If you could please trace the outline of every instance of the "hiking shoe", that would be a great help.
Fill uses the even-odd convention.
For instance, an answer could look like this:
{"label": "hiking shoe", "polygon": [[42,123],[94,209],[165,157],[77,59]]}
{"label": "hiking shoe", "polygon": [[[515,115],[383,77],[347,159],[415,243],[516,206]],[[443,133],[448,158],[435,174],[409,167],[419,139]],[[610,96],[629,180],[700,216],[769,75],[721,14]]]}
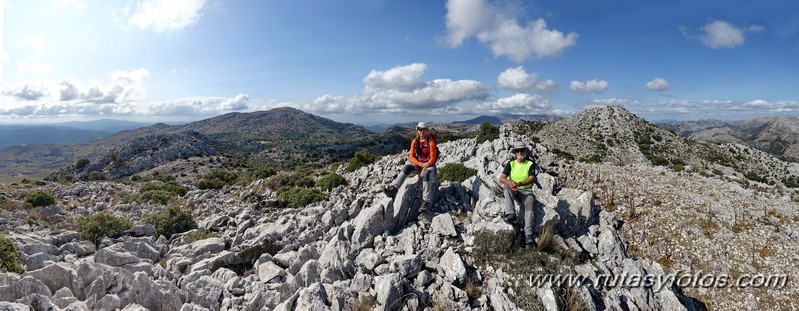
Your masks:
{"label": "hiking shoe", "polygon": [[517,215],[515,213],[505,214],[505,222],[511,225],[513,225],[515,224],[517,219]]}
{"label": "hiking shoe", "polygon": [[418,211],[420,214],[426,211],[428,208],[429,203],[428,202],[423,200],[422,203],[419,208]]}
{"label": "hiking shoe", "polygon": [[529,247],[534,247],[535,245],[535,241],[533,235],[526,235],[525,238],[525,244]]}
{"label": "hiking shoe", "polygon": [[384,190],[385,194],[389,197],[392,198],[394,198],[397,193],[397,188],[393,185],[388,185]]}

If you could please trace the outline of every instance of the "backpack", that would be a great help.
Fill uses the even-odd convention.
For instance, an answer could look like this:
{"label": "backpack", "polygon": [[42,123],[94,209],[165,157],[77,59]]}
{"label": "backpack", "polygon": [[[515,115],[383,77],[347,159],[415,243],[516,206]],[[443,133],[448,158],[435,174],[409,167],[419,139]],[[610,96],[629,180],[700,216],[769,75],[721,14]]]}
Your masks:
{"label": "backpack", "polygon": [[[433,132],[429,132],[427,139],[429,142],[431,139],[436,142],[435,151],[436,156],[433,161],[433,164],[436,164],[441,155],[440,151],[438,147],[438,143],[435,135]],[[420,151],[421,147],[418,140],[415,140],[416,144],[416,149]]]}

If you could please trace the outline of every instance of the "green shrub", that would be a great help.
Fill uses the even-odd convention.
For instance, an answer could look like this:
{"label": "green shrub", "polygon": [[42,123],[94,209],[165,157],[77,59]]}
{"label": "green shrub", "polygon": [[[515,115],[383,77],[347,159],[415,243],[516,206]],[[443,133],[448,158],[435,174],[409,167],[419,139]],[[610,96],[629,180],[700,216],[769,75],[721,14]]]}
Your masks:
{"label": "green shrub", "polygon": [[684,165],[682,164],[675,164],[672,168],[673,171],[676,172],[680,172],[684,170]]}
{"label": "green shrub", "polygon": [[82,158],[78,160],[75,167],[78,170],[80,170],[85,167],[90,163],[89,159],[85,158]]}
{"label": "green shrub", "polygon": [[24,272],[21,266],[18,261],[19,253],[14,244],[13,241],[8,238],[4,237],[0,237],[0,270],[4,270],[9,272],[18,273]]}
{"label": "green shrub", "polygon": [[477,143],[479,144],[489,140],[493,140],[499,138],[499,127],[491,125],[489,122],[485,121],[481,124],[476,139]]}
{"label": "green shrub", "polygon": [[332,172],[323,176],[316,182],[316,186],[326,190],[330,190],[335,188],[341,185],[347,185],[348,183],[346,179],[342,176],[336,173]]}
{"label": "green shrub", "polygon": [[209,173],[203,176],[197,183],[198,188],[205,190],[210,189],[220,189],[227,185],[231,185],[235,184],[236,180],[238,179],[238,175],[232,172],[224,170],[217,170]]}
{"label": "green shrub", "polygon": [[53,195],[46,191],[41,190],[37,190],[28,194],[24,199],[25,202],[29,203],[35,207],[46,206],[50,205],[55,204],[56,201]]}
{"label": "green shrub", "polygon": [[649,158],[650,162],[655,166],[664,166],[669,165],[670,162],[666,159],[662,157],[661,157],[654,156]]}
{"label": "green shrub", "polygon": [[481,263],[485,263],[492,262],[495,257],[506,257],[514,251],[514,232],[510,230],[497,231],[496,233],[489,230],[481,230],[475,233],[474,244],[474,252],[475,260]]}
{"label": "green shrub", "polygon": [[753,171],[749,171],[744,175],[747,179],[759,182],[766,183],[769,181],[766,178],[762,177],[755,172]]}
{"label": "green shrub", "polygon": [[462,182],[472,176],[477,175],[477,170],[472,168],[467,167],[461,163],[449,163],[441,167],[438,171],[438,176],[441,181],[445,181]]}
{"label": "green shrub", "polygon": [[350,160],[347,167],[347,171],[351,172],[375,162],[379,159],[379,156],[373,154],[367,149],[363,149],[354,153],[354,157]]}
{"label": "green shrub", "polygon": [[106,211],[102,211],[93,215],[82,217],[79,221],[80,228],[79,233],[81,239],[90,241],[96,245],[106,237],[114,238],[118,237],[126,230],[131,229],[132,224],[129,220],[123,219],[112,215]]}
{"label": "green shrub", "polygon": [[590,157],[585,157],[580,159],[580,161],[586,163],[590,164],[601,163],[602,161],[601,156],[597,154],[595,154]]}
{"label": "green shrub", "polygon": [[150,190],[140,194],[140,198],[145,202],[151,202],[164,205],[168,204],[170,199],[175,195],[169,191],[163,190]]}
{"label": "green shrub", "polygon": [[102,172],[98,171],[92,171],[87,177],[87,179],[90,181],[94,181],[105,180],[105,176]]}
{"label": "green shrub", "polygon": [[184,196],[188,191],[188,189],[182,185],[175,181],[169,181],[165,183],[164,183],[162,187],[163,190],[173,193],[179,196]]}
{"label": "green shrub", "polygon": [[190,212],[170,205],[165,209],[161,211],[151,213],[143,219],[144,223],[153,225],[158,233],[169,239],[173,234],[182,233],[197,228],[197,223],[193,220]]}
{"label": "green shrub", "polygon": [[293,208],[299,208],[315,202],[321,201],[325,198],[324,194],[318,189],[314,189],[294,187],[287,187],[289,186],[278,189],[277,194],[277,200],[280,201],[285,202],[288,207]]}

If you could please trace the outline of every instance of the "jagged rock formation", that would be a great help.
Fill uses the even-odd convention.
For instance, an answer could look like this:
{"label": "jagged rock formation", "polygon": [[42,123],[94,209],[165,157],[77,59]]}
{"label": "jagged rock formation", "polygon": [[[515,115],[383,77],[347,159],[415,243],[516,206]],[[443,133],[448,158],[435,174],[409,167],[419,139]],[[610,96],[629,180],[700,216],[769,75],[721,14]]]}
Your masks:
{"label": "jagged rock formation", "polygon": [[[345,175],[350,184],[330,191],[325,201],[297,209],[265,211],[243,199],[255,193],[266,198],[275,195],[256,182],[246,187],[227,187],[221,190],[190,191],[185,197],[201,229],[165,239],[149,225],[137,225],[120,238],[103,240],[98,246],[78,240],[78,234],[66,226],[57,231],[19,222],[20,211],[5,213],[0,218],[0,229],[7,230],[20,252],[24,273],[0,273],[0,309],[17,310],[85,310],[290,310],[340,310],[360,304],[384,310],[430,310],[435,309],[514,310],[518,292],[511,289],[528,277],[504,271],[502,261],[478,265],[473,260],[476,236],[481,232],[501,232],[514,228],[502,221],[503,208],[497,178],[503,164],[510,158],[509,147],[519,137],[503,126],[500,139],[477,145],[471,138],[442,144],[440,166],[458,162],[478,170],[478,174],[462,183],[443,183],[432,209],[404,225],[400,220],[417,209],[415,178],[410,178],[393,200],[379,191],[405,162],[405,155],[388,156],[376,163]],[[664,273],[660,264],[644,258],[633,258],[618,230],[622,225],[617,215],[597,205],[591,192],[557,186],[557,178],[543,173],[539,180],[536,227],[554,226],[554,245],[589,257],[593,261],[559,268],[561,272],[574,273],[592,281],[600,276],[630,274],[653,275]],[[601,284],[577,286],[579,301],[589,310],[621,309],[636,310],[669,310],[694,309],[700,306],[673,287],[658,291],[650,287],[611,287]],[[56,186],[54,192],[62,201],[81,202],[78,206],[48,208],[54,218],[107,210],[137,221],[154,207],[135,203],[110,205],[112,193],[131,186],[104,182]],[[558,309],[552,283],[533,290],[537,304],[548,311]],[[470,297],[465,288],[470,280],[483,288],[478,297]],[[276,245],[282,245],[279,250],[269,250]]]}

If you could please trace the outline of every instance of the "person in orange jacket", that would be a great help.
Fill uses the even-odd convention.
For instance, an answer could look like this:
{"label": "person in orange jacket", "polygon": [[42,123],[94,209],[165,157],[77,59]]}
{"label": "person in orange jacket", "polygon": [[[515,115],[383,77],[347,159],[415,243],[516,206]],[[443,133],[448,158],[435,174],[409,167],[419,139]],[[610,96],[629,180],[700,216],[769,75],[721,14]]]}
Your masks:
{"label": "person in orange jacket", "polygon": [[436,164],[439,155],[436,145],[435,137],[430,131],[425,122],[419,122],[416,128],[416,136],[412,142],[410,147],[409,158],[410,163],[406,164],[393,182],[384,190],[388,196],[393,198],[396,194],[398,189],[403,183],[408,176],[420,174],[423,182],[423,193],[422,197],[423,201],[419,211],[424,211],[433,199],[434,194],[433,192],[437,182],[437,174]]}

